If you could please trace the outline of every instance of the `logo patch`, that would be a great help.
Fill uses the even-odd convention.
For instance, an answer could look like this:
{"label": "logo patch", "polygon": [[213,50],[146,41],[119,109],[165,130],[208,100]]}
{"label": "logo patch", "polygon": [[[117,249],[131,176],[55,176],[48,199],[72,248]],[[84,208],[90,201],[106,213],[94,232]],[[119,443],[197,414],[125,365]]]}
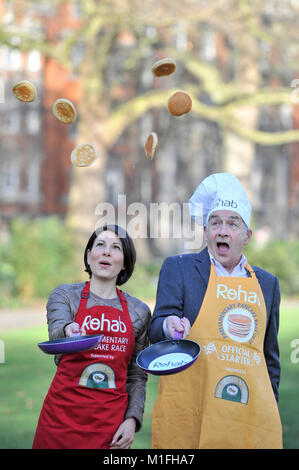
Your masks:
{"label": "logo patch", "polygon": [[218,319],[218,327],[221,334],[224,339],[230,338],[231,339],[238,342],[245,343],[247,342],[251,344],[254,340],[257,330],[257,318],[256,314],[252,308],[247,306],[243,304],[237,304],[235,305],[243,305],[239,308],[234,308],[235,304],[233,304],[225,308],[221,313]]}
{"label": "logo patch", "polygon": [[231,376],[226,376],[221,379],[217,384],[215,391],[215,398],[218,398],[239,403],[246,404],[248,403],[249,394],[248,387],[245,381],[241,377],[233,375],[229,375]]}
{"label": "logo patch", "polygon": [[100,363],[96,363],[88,366],[84,369],[81,375],[78,385],[86,386],[91,388],[100,389],[107,389],[116,388],[115,379],[115,374],[112,368],[104,364]]}

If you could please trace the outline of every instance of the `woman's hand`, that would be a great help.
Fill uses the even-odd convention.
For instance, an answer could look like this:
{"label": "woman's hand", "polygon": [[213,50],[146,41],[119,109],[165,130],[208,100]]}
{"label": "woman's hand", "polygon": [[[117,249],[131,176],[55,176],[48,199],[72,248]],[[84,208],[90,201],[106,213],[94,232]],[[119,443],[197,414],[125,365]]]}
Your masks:
{"label": "woman's hand", "polygon": [[85,330],[80,330],[80,327],[78,323],[74,322],[73,322],[69,324],[64,328],[65,335],[66,337],[70,337],[75,333],[80,333],[81,335],[85,335]]}
{"label": "woman's hand", "polygon": [[134,440],[134,438],[136,427],[136,422],[134,418],[129,418],[124,421],[123,421],[114,435],[110,446],[111,449],[129,449]]}
{"label": "woman's hand", "polygon": [[176,315],[172,315],[167,317],[166,321],[166,325],[171,338],[173,338],[175,331],[182,332],[183,334],[183,338],[185,338],[189,335],[191,327],[190,322],[186,317],[180,318]]}

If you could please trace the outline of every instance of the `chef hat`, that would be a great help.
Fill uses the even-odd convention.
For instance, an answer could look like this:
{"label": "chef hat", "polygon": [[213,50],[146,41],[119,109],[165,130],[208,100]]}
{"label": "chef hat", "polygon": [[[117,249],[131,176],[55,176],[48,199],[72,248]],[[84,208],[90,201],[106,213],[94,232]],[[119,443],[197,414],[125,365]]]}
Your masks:
{"label": "chef hat", "polygon": [[236,212],[241,216],[248,228],[250,227],[251,206],[244,188],[236,176],[230,173],[216,173],[218,174],[213,174],[204,179],[195,191],[189,201],[190,213],[192,218],[200,225],[202,224],[206,225],[212,212],[219,210],[228,210]]}

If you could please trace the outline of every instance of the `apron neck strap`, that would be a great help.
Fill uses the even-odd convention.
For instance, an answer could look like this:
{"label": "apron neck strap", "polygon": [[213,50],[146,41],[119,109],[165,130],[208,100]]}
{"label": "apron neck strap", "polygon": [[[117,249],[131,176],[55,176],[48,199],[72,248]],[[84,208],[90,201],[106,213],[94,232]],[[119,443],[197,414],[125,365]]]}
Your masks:
{"label": "apron neck strap", "polygon": [[[90,281],[87,281],[84,286],[81,292],[81,295],[80,308],[86,308],[87,302],[89,297],[90,285]],[[116,287],[116,291],[121,303],[122,309],[124,311],[128,312],[128,309],[126,300],[121,290]]]}
{"label": "apron neck strap", "polygon": [[[245,266],[244,267],[247,272],[248,276],[246,277],[251,277],[256,278],[255,273],[252,267],[246,262]],[[211,271],[210,276],[212,276],[217,277],[216,270],[214,265],[211,261]]]}
{"label": "apron neck strap", "polygon": [[253,269],[248,263],[247,261],[244,267],[247,272],[248,274],[249,272],[249,277],[255,277],[255,274]]}
{"label": "apron neck strap", "polygon": [[116,287],[116,290],[119,298],[121,302],[123,312],[124,312],[128,313],[128,309],[127,302],[121,290]]}
{"label": "apron neck strap", "polygon": [[86,281],[84,286],[81,292],[81,295],[80,308],[85,308],[89,297],[90,283],[90,281]]}

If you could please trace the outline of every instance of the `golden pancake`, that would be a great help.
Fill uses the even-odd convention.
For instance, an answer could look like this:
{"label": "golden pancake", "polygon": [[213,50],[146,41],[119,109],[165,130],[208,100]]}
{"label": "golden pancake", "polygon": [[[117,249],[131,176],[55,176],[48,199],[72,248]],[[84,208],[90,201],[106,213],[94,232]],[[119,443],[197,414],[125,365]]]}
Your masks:
{"label": "golden pancake", "polygon": [[37,96],[37,94],[35,86],[30,82],[26,80],[23,80],[19,82],[13,87],[13,92],[17,99],[24,102],[31,102],[35,100]]}
{"label": "golden pancake", "polygon": [[153,159],[154,156],[157,148],[158,142],[158,138],[156,133],[152,132],[147,138],[145,144],[145,151],[146,155],[150,160]]}
{"label": "golden pancake", "polygon": [[59,119],[62,122],[67,124],[71,124],[76,120],[77,114],[75,107],[72,102],[67,99],[62,98],[64,99],[58,99],[54,102],[52,110],[55,117]]}
{"label": "golden pancake", "polygon": [[87,143],[83,143],[78,145],[73,149],[73,150],[71,154],[71,161],[74,166],[83,167],[90,166],[96,159],[98,155],[97,149],[91,144]]}
{"label": "golden pancake", "polygon": [[192,101],[190,95],[185,92],[181,91],[177,91],[169,98],[168,103],[168,109],[171,114],[175,116],[179,116],[183,114],[187,113],[191,110],[192,106]]}
{"label": "golden pancake", "polygon": [[175,70],[176,68],[176,64],[174,60],[170,58],[164,58],[164,59],[157,61],[152,67],[152,73],[156,76],[158,77],[165,76],[172,74]]}

